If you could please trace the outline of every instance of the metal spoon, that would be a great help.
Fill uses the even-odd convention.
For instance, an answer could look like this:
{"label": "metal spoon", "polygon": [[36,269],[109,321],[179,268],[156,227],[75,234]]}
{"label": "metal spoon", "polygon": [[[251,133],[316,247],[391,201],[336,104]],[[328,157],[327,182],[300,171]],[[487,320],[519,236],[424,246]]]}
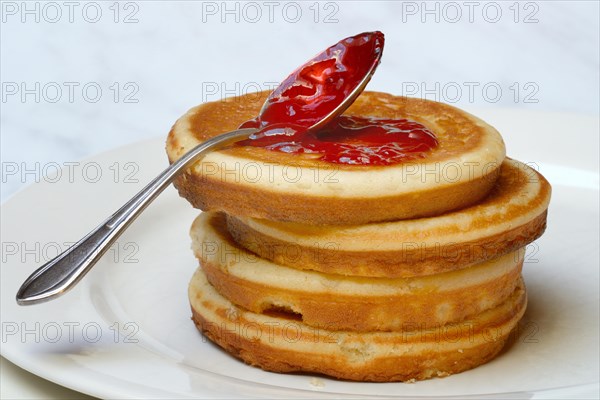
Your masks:
{"label": "metal spoon", "polygon": [[[124,205],[96,228],[64,252],[45,264],[28,277],[20,288],[16,296],[16,300],[19,305],[29,305],[45,302],[60,296],[76,285],[96,263],[114,242],[141,213],[174,179],[181,172],[200,159],[209,152],[222,149],[240,140],[248,139],[251,134],[258,131],[254,129],[240,129],[213,137],[192,149],[167,168]],[[371,78],[378,63],[378,58],[364,77],[350,94],[331,112],[308,129],[315,130],[320,129],[344,112],[353,102],[364,89]]]}

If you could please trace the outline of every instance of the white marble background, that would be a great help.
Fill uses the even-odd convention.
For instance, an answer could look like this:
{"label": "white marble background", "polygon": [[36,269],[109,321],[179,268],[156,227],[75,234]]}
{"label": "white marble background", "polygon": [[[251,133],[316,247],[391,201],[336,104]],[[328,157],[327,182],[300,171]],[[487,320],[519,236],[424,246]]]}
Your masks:
{"label": "white marble background", "polygon": [[220,2],[113,1],[54,3],[3,1],[2,6],[1,41],[1,123],[2,201],[26,184],[39,180],[45,165],[62,165],[107,149],[151,137],[165,136],[174,121],[187,109],[200,102],[266,88],[281,79],[315,53],[342,38],[366,30],[381,30],[387,35],[383,61],[369,89],[441,100],[465,107],[513,107],[556,112],[599,114],[599,2],[591,1],[369,2]]}

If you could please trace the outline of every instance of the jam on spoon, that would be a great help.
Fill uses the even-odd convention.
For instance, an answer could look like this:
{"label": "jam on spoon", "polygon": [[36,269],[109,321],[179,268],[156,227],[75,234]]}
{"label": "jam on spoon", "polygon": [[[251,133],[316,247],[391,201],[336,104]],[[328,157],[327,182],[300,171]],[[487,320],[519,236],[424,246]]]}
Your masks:
{"label": "jam on spoon", "polygon": [[369,70],[379,65],[385,39],[381,32],[366,32],[343,40],[322,52],[292,73],[270,95],[261,110],[258,117],[242,124],[239,128],[256,128],[260,130],[248,139],[237,143],[244,146],[263,147],[271,150],[289,153],[316,153],[321,160],[333,163],[357,165],[388,165],[422,157],[424,153],[436,147],[438,142],[433,132],[419,123],[405,119],[386,119],[352,116],[339,116],[321,129],[307,129],[329,114],[349,96],[359,94],[353,93]]}

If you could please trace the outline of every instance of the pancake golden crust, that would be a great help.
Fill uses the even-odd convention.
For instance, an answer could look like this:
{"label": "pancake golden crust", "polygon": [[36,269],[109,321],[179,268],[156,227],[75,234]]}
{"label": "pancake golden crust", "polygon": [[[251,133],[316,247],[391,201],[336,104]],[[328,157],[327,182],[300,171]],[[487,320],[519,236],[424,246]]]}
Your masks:
{"label": "pancake golden crust", "polygon": [[[440,145],[427,154],[425,159],[382,167],[333,164],[317,160],[314,154],[290,154],[253,147],[236,147],[211,153],[176,179],[175,184],[181,194],[195,206],[204,210],[221,210],[233,215],[317,224],[354,224],[429,216],[474,204],[488,193],[497,178],[499,166],[505,155],[504,143],[496,130],[475,117],[453,107],[431,101],[392,96],[384,93],[364,92],[348,110],[348,114],[389,118],[408,118],[424,124],[436,134]],[[255,116],[268,93],[262,92],[204,104],[192,109],[175,124],[169,135],[166,146],[169,159],[172,163],[196,145],[213,136],[233,129],[246,120]]]}
{"label": "pancake golden crust", "polygon": [[192,225],[193,249],[209,281],[219,293],[235,304],[256,313],[278,312],[284,310],[292,313],[307,325],[334,330],[369,331],[394,331],[413,324],[428,328],[460,321],[501,304],[514,290],[519,280],[525,251],[519,251],[458,271],[419,278],[396,279],[353,277],[305,271],[278,265],[256,257],[234,243],[226,230],[223,215],[202,213]]}
{"label": "pancake golden crust", "polygon": [[546,226],[546,216],[551,194],[551,187],[544,177],[526,165],[507,158],[502,165],[499,178],[489,195],[474,206],[437,217],[353,226],[313,226],[305,224],[279,222],[252,218],[227,216],[228,231],[239,244],[262,257],[283,265],[343,275],[382,277],[409,277],[442,273],[463,268],[473,264],[497,257],[525,246],[543,234]]}
{"label": "pancake golden crust", "polygon": [[292,372],[299,371],[324,374],[341,379],[380,382],[418,380],[439,376],[445,376],[471,369],[492,359],[502,348],[525,311],[526,305],[525,289],[521,282],[510,297],[499,306],[458,324],[444,326],[437,330],[424,330],[414,327],[410,330],[391,332],[352,332],[318,329],[290,319],[256,314],[236,306],[217,293],[207,281],[202,271],[198,269],[190,283],[189,294],[193,320],[199,330],[231,354],[252,365],[274,372]]}
{"label": "pancake golden crust", "polygon": [[174,183],[181,196],[185,198],[196,208],[206,211],[223,211],[231,215],[249,216],[278,221],[309,221],[314,224],[353,224],[428,216],[440,213],[439,205],[443,203],[444,211],[451,210],[470,205],[482,199],[492,189],[498,171],[495,170],[487,176],[449,188],[445,187],[436,188],[418,193],[384,197],[377,199],[375,205],[373,199],[367,198],[314,197],[296,194],[276,193],[250,186],[242,187],[238,184],[206,179],[196,174],[184,172]]}

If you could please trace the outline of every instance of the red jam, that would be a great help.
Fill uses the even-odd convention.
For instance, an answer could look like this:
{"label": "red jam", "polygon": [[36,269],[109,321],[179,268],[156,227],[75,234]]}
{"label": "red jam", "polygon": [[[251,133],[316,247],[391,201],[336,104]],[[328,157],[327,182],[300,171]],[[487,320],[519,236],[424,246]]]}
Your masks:
{"label": "red jam", "polygon": [[378,65],[383,50],[384,38],[382,32],[366,32],[343,40],[319,54],[290,75],[269,96],[258,117],[242,124],[239,128],[256,128],[260,130],[246,140],[237,143],[243,146],[251,146],[289,153],[319,153],[321,160],[333,163],[357,165],[388,165],[422,157],[424,153],[436,147],[437,141],[434,134],[424,126],[416,122],[403,119],[383,119],[352,116],[339,116],[324,128],[315,132],[307,130],[327,116],[357,88],[373,67]]}
{"label": "red jam", "polygon": [[383,49],[384,35],[380,32],[367,32],[345,39],[323,51],[291,74],[271,93],[257,118],[242,124],[239,128],[263,128],[270,125],[280,123],[289,123],[307,128],[324,118],[343,102],[360,83],[373,66],[379,63]]}
{"label": "red jam", "polygon": [[288,124],[273,125],[239,144],[247,146],[261,147],[282,152],[298,154],[303,153],[311,153],[320,154],[319,160],[334,163],[356,165],[389,165],[423,157],[425,153],[437,146],[437,141],[433,133],[424,126],[416,122],[405,119],[387,119],[369,118],[343,115],[339,117],[328,127],[316,132],[304,132],[301,127],[295,127]]}

